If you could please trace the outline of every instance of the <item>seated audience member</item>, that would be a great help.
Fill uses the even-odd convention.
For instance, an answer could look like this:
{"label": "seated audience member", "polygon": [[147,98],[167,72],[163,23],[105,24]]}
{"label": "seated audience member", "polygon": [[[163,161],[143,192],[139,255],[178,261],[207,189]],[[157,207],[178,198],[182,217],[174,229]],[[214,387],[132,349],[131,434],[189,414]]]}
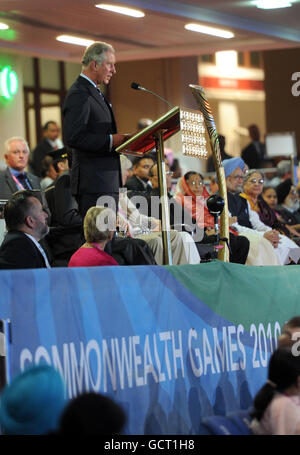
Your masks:
{"label": "seated audience member", "polygon": [[120,405],[119,405],[110,398],[101,394],[90,392],[88,393],[84,393],[76,397],[68,404],[63,413],[60,422],[59,428],[56,434],[63,435],[117,435],[121,433],[126,422],[126,415]]}
{"label": "seated audience member", "polygon": [[223,165],[226,179],[228,203],[228,209],[230,215],[237,218],[237,221],[231,225],[236,229],[238,233],[248,238],[250,242],[250,248],[247,260],[247,265],[281,265],[280,259],[276,253],[276,249],[279,241],[279,236],[278,232],[266,226],[264,231],[260,229],[262,223],[260,221],[257,213],[251,210],[247,200],[239,195],[243,190],[243,184],[244,174],[246,167],[244,162],[240,157],[236,157],[223,161]]}
{"label": "seated audience member", "polygon": [[[210,214],[206,205],[206,201],[210,195],[204,186],[204,183],[202,175],[196,172],[190,171],[183,176],[179,181],[177,187],[177,191],[175,197],[176,201],[183,206],[185,210],[189,211],[193,219],[196,220],[198,227],[205,230],[206,235],[202,241],[202,242],[215,244],[216,240],[216,237],[214,229],[214,217]],[[232,232],[230,232],[230,262],[245,264],[249,250],[249,242],[245,237],[236,235]],[[230,222],[231,223],[237,220],[231,219]]]}
{"label": "seated audience member", "polygon": [[4,217],[6,224],[7,233],[0,248],[0,269],[7,269],[42,268],[50,267],[47,256],[39,241],[45,237],[49,231],[47,220],[48,216],[40,202],[33,191],[25,190],[14,194],[6,204],[4,210]]}
{"label": "seated audience member", "polygon": [[300,229],[300,214],[299,207],[300,209],[299,196],[295,186],[293,184],[291,179],[287,179],[276,187],[276,191],[278,202],[277,210],[280,215],[283,219],[285,223],[291,226],[295,229]]}
{"label": "seated audience member", "polygon": [[251,427],[254,434],[263,435],[300,435],[300,364],[299,357],[294,355],[292,347],[282,347],[275,350],[270,359],[268,369],[268,378],[265,384],[259,391],[255,397],[254,402],[254,409],[251,415],[253,419],[251,423]]}
{"label": "seated audience member", "polygon": [[8,199],[17,191],[27,189],[36,189],[41,190],[39,178],[32,174],[25,172],[25,169],[28,163],[29,153],[29,147],[26,141],[21,137],[10,137],[4,144],[4,156],[6,161],[7,167],[5,171],[0,171],[0,199]]}
{"label": "seated audience member", "polygon": [[182,169],[181,169],[179,160],[176,158],[175,157],[173,163],[170,167],[171,172],[173,172],[173,178],[176,179],[180,178],[182,175]]}
{"label": "seated audience member", "polygon": [[[279,230],[289,237],[296,241],[298,245],[298,240],[294,237],[300,237],[300,235],[297,231],[295,227],[288,224],[288,221],[292,221],[292,217],[288,217],[288,219],[284,219],[286,218],[280,214],[280,208],[278,208],[278,200],[276,190],[272,187],[268,187],[264,186],[262,193],[263,200],[267,203],[270,208],[275,214],[279,224]],[[299,227],[300,229],[300,224]],[[297,227],[297,223],[296,224]]]}
{"label": "seated audience member", "polygon": [[[136,239],[145,240],[150,247],[154,255],[155,260],[158,265],[163,265],[163,249],[162,234],[160,231],[160,225],[159,220],[141,213],[127,196],[126,192],[121,192],[119,199],[119,215],[120,230],[127,232]],[[174,230],[170,230],[170,239],[172,254],[172,262],[174,265],[183,264],[198,264],[201,260],[196,246],[190,234],[186,232],[178,232]],[[126,169],[128,166],[126,157],[122,156],[121,159],[122,179],[126,180]],[[145,205],[148,205],[148,199],[145,198]]]}
{"label": "seated audience member", "polygon": [[277,175],[271,179],[267,184],[273,187],[276,187],[282,182],[289,178],[291,178],[291,161],[289,160],[282,160],[278,162],[276,166],[277,170]]}
{"label": "seated audience member", "polygon": [[[65,172],[69,170],[67,154],[67,150],[65,147],[63,148],[51,151],[47,156],[50,156],[52,159],[52,165],[56,173],[55,180],[49,185],[45,191],[45,195],[49,209],[50,209],[51,215],[54,211],[55,207],[54,194],[53,190],[58,179]],[[55,219],[51,219],[52,224],[56,224]]]}
{"label": "seated audience member", "polygon": [[60,139],[59,140],[60,129],[58,125],[55,121],[48,121],[43,127],[43,139],[38,143],[36,147],[33,151],[30,157],[30,166],[33,172],[36,176],[41,177],[42,165],[42,161],[49,151],[60,148],[62,147],[62,143]]}
{"label": "seated audience member", "polygon": [[84,236],[86,241],[72,256],[69,262],[68,266],[71,267],[106,266],[115,266],[119,265],[114,258],[104,251],[105,246],[113,237],[116,226],[116,221],[114,212],[111,209],[99,206],[100,207],[95,206],[88,210],[84,219]]}
{"label": "seated audience member", "polygon": [[281,263],[285,264],[289,256],[289,249],[299,248],[296,243],[285,235],[279,233],[285,231],[284,226],[277,219],[276,215],[272,209],[270,209],[268,205],[261,196],[264,181],[263,174],[255,169],[252,169],[245,174],[243,188],[244,192],[239,195],[243,197],[248,201],[250,211],[258,215],[256,229],[265,232],[272,229],[279,234],[277,249],[277,254],[279,255]]}
{"label": "seated audience member", "polygon": [[297,341],[299,341],[300,337],[300,316],[295,316],[285,323],[283,327],[282,328],[281,334],[278,339],[278,347],[290,346],[290,347]]}
{"label": "seated audience member", "polygon": [[52,367],[48,365],[40,365],[28,368],[13,379],[4,389],[1,396],[0,413],[0,422],[2,430],[5,435],[43,435],[51,433],[57,430],[59,424],[59,420],[66,405],[65,394],[65,385],[59,373]]}
{"label": "seated audience member", "polygon": [[52,185],[46,189],[45,194],[52,215],[50,231],[46,239],[51,251],[53,258],[52,266],[66,267],[72,255],[84,242],[81,214],[80,216],[77,203],[71,192],[70,173],[68,167],[67,152],[65,148],[48,152],[52,157],[57,176]]}
{"label": "seated audience member", "polygon": [[153,159],[149,157],[145,156],[146,157],[140,157],[136,158],[133,162],[133,173],[132,177],[128,178],[126,181],[126,187],[128,190],[139,191],[147,191],[148,174],[151,167],[154,163]]}
{"label": "seated audience member", "polygon": [[53,183],[57,176],[57,172],[55,170],[53,166],[53,160],[51,156],[47,155],[46,155],[42,162],[41,179],[40,181],[41,189],[44,190]]}

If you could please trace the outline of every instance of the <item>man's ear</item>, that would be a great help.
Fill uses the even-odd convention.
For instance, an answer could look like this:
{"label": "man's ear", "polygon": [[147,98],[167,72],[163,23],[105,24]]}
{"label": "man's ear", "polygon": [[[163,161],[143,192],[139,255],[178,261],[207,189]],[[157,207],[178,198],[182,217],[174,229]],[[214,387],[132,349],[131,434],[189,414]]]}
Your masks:
{"label": "man's ear", "polygon": [[34,218],[30,215],[26,216],[26,217],[24,221],[24,224],[31,229],[34,228],[34,224],[35,222]]}

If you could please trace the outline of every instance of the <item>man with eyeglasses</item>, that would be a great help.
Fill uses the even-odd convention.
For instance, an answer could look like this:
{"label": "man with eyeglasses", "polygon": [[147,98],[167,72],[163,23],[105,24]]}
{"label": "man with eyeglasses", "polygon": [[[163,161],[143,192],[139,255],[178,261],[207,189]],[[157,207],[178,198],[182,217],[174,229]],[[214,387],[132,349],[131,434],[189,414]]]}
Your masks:
{"label": "man with eyeglasses", "polygon": [[237,222],[231,225],[238,233],[248,238],[250,242],[250,247],[246,264],[249,265],[281,265],[277,255],[276,255],[274,247],[278,246],[278,233],[272,230],[265,231],[257,230],[256,227],[260,222],[256,213],[249,209],[247,200],[239,195],[243,190],[243,184],[245,173],[245,162],[240,157],[235,157],[223,161],[223,165],[225,173],[227,189],[228,205],[229,216],[237,217]]}
{"label": "man with eyeglasses", "polygon": [[86,48],[82,61],[82,72],[67,93],[63,108],[63,133],[64,143],[72,149],[72,160],[71,183],[72,193],[76,198],[82,218],[90,207],[96,205],[98,199],[102,196],[109,196],[112,208],[115,212],[118,206],[118,193],[121,186],[120,156],[115,152],[115,148],[122,144],[127,136],[123,134],[118,134],[112,107],[106,99],[100,89],[101,84],[109,84],[111,77],[116,73],[115,64],[115,51],[111,45],[103,42],[96,42]]}

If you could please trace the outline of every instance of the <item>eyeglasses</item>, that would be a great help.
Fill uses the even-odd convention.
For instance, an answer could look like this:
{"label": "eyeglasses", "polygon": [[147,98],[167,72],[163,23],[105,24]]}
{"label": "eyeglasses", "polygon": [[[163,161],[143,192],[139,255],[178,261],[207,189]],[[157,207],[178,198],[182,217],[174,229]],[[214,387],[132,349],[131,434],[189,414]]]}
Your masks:
{"label": "eyeglasses", "polygon": [[259,183],[259,184],[263,184],[264,182],[264,180],[262,179],[251,179],[250,182],[254,184]]}
{"label": "eyeglasses", "polygon": [[244,177],[244,175],[234,175],[236,176],[232,176],[232,179],[238,180],[239,179],[243,179]]}
{"label": "eyeglasses", "polygon": [[199,185],[197,186],[203,186],[203,182],[196,181],[192,181],[188,183],[193,186]]}
{"label": "eyeglasses", "polygon": [[169,176],[173,176],[174,173],[171,171],[166,171],[166,175]]}

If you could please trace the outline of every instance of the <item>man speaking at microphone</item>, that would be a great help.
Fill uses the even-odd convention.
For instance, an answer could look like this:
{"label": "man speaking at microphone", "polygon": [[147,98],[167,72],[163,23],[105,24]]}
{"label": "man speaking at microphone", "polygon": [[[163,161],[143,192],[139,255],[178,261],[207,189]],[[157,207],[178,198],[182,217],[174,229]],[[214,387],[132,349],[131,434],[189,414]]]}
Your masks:
{"label": "man speaking at microphone", "polygon": [[112,196],[110,207],[116,211],[118,206],[118,197],[119,189],[122,185],[119,154],[115,153],[115,148],[122,144],[128,137],[124,134],[117,134],[117,130],[113,112],[111,106],[100,91],[99,84],[108,84],[112,76],[116,73],[115,66],[115,52],[112,46],[103,42],[95,42],[86,49],[82,59],[82,72],[67,93],[63,108],[63,131],[64,141],[72,150],[71,186],[72,192],[78,203],[80,213],[83,219],[89,207],[96,205],[98,199],[102,196]]}

